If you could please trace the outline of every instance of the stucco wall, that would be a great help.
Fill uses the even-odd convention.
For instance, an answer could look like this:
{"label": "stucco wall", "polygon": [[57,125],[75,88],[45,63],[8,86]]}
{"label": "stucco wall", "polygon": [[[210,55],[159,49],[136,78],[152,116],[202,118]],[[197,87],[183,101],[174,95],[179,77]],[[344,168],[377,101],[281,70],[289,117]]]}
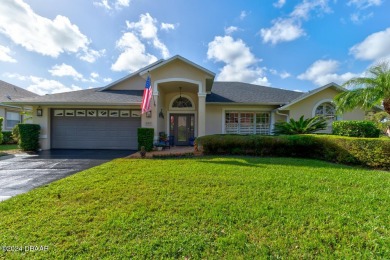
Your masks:
{"label": "stucco wall", "polygon": [[145,79],[140,76],[135,76],[118,83],[111,87],[109,88],[112,90],[143,90],[145,87]]}

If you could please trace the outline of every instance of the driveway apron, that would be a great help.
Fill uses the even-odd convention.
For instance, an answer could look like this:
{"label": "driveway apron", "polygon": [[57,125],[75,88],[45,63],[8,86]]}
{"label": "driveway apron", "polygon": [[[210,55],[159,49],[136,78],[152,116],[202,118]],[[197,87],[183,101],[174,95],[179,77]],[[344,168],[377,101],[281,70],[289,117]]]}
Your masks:
{"label": "driveway apron", "polygon": [[50,150],[43,151],[36,155],[18,154],[11,158],[0,160],[0,202],[18,194],[24,193],[35,188],[65,177],[75,173],[101,164],[109,161],[113,159],[128,156],[136,151],[127,150]]}

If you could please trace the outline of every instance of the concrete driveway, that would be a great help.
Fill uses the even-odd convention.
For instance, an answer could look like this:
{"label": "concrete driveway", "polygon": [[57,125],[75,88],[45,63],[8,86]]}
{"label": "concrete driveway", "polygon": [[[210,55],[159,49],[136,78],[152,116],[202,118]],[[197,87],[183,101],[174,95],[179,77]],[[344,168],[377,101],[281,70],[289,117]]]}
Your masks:
{"label": "concrete driveway", "polygon": [[65,177],[77,172],[96,166],[114,159],[128,156],[136,152],[129,150],[50,150],[43,151],[36,155],[18,154],[11,158],[5,159],[0,157],[0,201],[5,200],[15,195],[23,193],[40,186]]}

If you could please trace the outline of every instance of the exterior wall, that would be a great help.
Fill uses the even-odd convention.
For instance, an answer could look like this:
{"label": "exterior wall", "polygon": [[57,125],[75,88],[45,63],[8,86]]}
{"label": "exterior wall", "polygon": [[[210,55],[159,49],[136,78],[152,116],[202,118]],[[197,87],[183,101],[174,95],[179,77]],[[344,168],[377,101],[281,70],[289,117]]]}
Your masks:
{"label": "exterior wall", "polygon": [[145,79],[140,76],[135,76],[128,79],[118,83],[111,87],[110,86],[110,90],[143,90],[145,87]]}
{"label": "exterior wall", "polygon": [[365,111],[361,109],[355,109],[350,112],[343,113],[342,120],[364,120],[365,118]]}
{"label": "exterior wall", "polygon": [[102,109],[135,110],[139,110],[141,109],[137,106],[126,107],[122,106],[121,107],[115,106],[60,106],[41,106],[44,115],[40,117],[36,116],[36,112],[37,106],[34,106],[32,112],[33,117],[32,120],[34,124],[38,124],[41,126],[40,135],[40,148],[43,150],[47,150],[51,148],[51,139],[50,116],[52,108],[73,109],[96,109],[94,108]]}
{"label": "exterior wall", "polygon": [[286,120],[286,119],[277,115],[273,112],[278,106],[273,106],[261,105],[257,106],[251,105],[246,106],[240,105],[214,105],[210,104],[206,106],[206,135],[216,134],[220,134],[224,133],[224,129],[225,121],[224,123],[225,115],[226,111],[253,112],[269,112],[271,115],[271,131],[275,120],[281,119]]}
{"label": "exterior wall", "polygon": [[290,106],[290,117],[294,119],[299,119],[303,114],[304,118],[309,118],[313,117],[313,109],[321,103],[322,103],[322,101],[326,102],[332,100],[333,100],[334,96],[339,93],[338,91],[331,88],[327,88],[297,103]]}

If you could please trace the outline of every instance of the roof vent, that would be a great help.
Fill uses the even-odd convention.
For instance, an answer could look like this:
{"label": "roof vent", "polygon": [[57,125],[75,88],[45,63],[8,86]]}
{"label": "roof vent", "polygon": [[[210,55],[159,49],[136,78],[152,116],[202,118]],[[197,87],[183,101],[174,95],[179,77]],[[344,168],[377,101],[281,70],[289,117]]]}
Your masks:
{"label": "roof vent", "polygon": [[10,100],[13,99],[8,95],[5,96]]}

